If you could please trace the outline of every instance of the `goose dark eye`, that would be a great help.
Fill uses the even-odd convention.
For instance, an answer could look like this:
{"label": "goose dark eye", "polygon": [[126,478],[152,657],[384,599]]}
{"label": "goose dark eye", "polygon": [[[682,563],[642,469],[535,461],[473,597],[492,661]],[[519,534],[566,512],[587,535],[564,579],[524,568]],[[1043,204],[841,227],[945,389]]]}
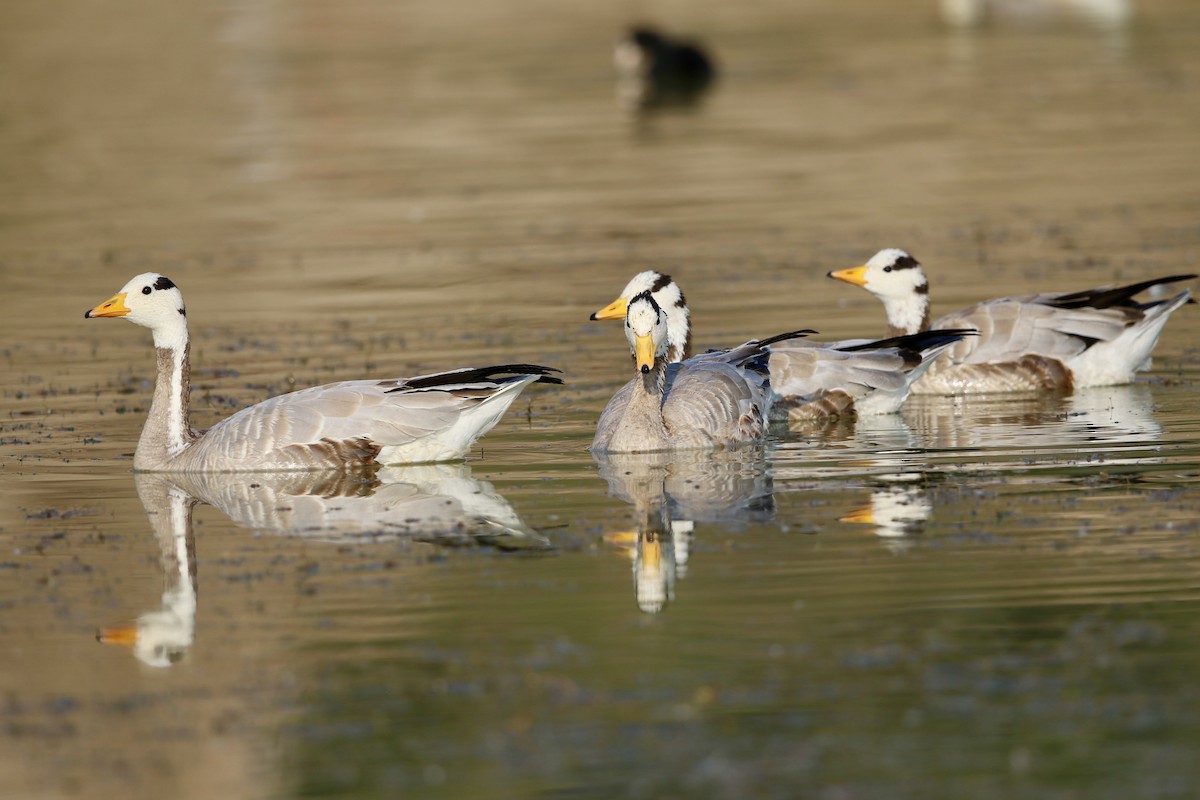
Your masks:
{"label": "goose dark eye", "polygon": [[150,286],[147,286],[143,287],[142,292],[144,295],[148,295],[152,292],[152,288]]}
{"label": "goose dark eye", "polygon": [[883,269],[884,272],[889,273],[893,271],[893,267],[891,266],[885,266]]}

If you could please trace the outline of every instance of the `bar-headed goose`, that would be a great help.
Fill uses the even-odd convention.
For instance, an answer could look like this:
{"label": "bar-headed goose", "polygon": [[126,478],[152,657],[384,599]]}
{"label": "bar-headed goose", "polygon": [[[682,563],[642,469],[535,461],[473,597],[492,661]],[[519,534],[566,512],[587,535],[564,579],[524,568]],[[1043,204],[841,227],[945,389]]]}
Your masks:
{"label": "bar-headed goose", "polygon": [[462,458],[477,438],[492,428],[526,385],[537,382],[561,383],[551,368],[521,364],[462,369],[410,378],[345,381],[280,395],[240,411],[205,432],[194,431],[189,424],[190,350],[185,308],[180,290],[166,276],[147,272],[132,279],[113,297],[85,313],[85,318],[120,317],[151,329],[157,353],[157,376],[150,411],[134,455],[134,470],[175,472],[248,471],[317,469],[452,460]]}
{"label": "bar-headed goose", "polygon": [[867,289],[884,303],[891,335],[910,334],[931,329],[976,328],[980,336],[961,340],[914,385],[913,392],[924,394],[956,394],[1001,392],[1123,384],[1131,382],[1136,371],[1148,368],[1151,352],[1169,316],[1188,301],[1190,289],[1165,299],[1139,303],[1132,297],[1153,286],[1191,279],[1196,275],[1167,276],[1116,288],[1098,288],[1069,293],[1033,294],[987,300],[930,323],[929,283],[919,262],[902,249],[883,249],[862,266],[830,272],[829,277]]}
{"label": "bar-headed goose", "polygon": [[590,320],[625,320],[630,299],[644,292],[649,292],[666,316],[668,352],[668,363],[676,363],[692,357],[692,336],[690,326],[690,313],[682,291],[670,276],[648,269],[634,276],[615,300],[605,307],[591,314]]}
{"label": "bar-headed goose", "polygon": [[640,452],[733,446],[763,438],[768,410],[766,353],[770,344],[812,332],[799,331],[760,341],[754,341],[728,351],[700,355],[672,365],[669,361],[667,315],[648,291],[631,298],[626,312],[625,331],[638,375],[612,398],[601,416],[591,449],[600,452]]}
{"label": "bar-headed goose", "polygon": [[[861,340],[827,343],[793,339],[777,342],[768,349],[770,417],[799,422],[830,417],[884,414],[898,411],[909,392],[909,387],[943,351],[973,331],[963,330],[946,330],[874,341]],[[682,291],[671,277],[652,270],[637,274],[613,302],[590,316],[592,320],[624,319],[629,299],[643,292],[649,292],[666,317],[668,360],[671,364],[689,358],[692,346],[690,313]]]}

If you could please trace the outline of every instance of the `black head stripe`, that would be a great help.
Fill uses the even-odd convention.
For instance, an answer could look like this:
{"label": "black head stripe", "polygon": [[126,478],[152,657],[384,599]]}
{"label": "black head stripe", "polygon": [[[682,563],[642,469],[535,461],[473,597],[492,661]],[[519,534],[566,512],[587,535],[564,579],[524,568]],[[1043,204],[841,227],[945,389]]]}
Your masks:
{"label": "black head stripe", "polygon": [[669,286],[672,282],[672,278],[668,275],[660,274],[650,289],[651,292],[657,292]]}
{"label": "black head stripe", "polygon": [[650,291],[644,291],[630,299],[629,304],[631,305],[635,302],[642,300],[648,301],[655,310],[656,312],[660,312],[661,308],[654,299]]}
{"label": "black head stripe", "polygon": [[920,266],[919,262],[910,255],[904,254],[896,259],[892,266],[894,270],[905,269],[912,269]]}
{"label": "black head stripe", "polygon": [[914,287],[914,292],[919,295],[929,295],[929,286],[928,282],[924,282]]}
{"label": "black head stripe", "polygon": [[169,278],[160,275],[153,285],[154,289],[160,290],[174,288],[176,287]]}

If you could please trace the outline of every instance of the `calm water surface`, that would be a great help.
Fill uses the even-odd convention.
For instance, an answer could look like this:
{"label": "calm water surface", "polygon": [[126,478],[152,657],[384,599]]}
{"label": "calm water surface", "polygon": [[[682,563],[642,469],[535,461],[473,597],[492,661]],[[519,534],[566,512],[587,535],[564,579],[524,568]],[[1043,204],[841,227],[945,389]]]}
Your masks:
{"label": "calm water surface", "polygon": [[[641,268],[669,270],[687,291],[701,347],[807,326],[831,338],[883,333],[882,311],[870,296],[822,277],[892,244],[917,253],[933,278],[935,312],[1006,292],[1076,288],[1200,270],[1200,13],[1187,0],[1150,0],[1114,16],[1049,3],[991,7],[979,27],[956,26],[933,4],[778,2],[642,8],[538,2],[406,3],[60,4],[8,3],[0,32],[0,570],[0,797],[994,797],[1194,797],[1200,784],[1200,348],[1200,311],[1185,307],[1169,324],[1150,370],[1136,385],[1064,395],[914,400],[897,417],[774,434],[764,446],[739,452],[593,460],[585,449],[601,407],[630,369],[618,325],[586,322]],[[563,368],[568,386],[530,389],[465,464],[391,469],[364,476],[214,476],[188,481],[130,474],[131,455],[152,390],[153,358],[145,330],[81,315],[145,269],[168,273],[186,293],[192,325],[196,426],[291,387],[515,359]],[[696,107],[638,116],[619,106],[608,49],[632,15],[657,19],[713,41],[724,71],[715,91]]]}

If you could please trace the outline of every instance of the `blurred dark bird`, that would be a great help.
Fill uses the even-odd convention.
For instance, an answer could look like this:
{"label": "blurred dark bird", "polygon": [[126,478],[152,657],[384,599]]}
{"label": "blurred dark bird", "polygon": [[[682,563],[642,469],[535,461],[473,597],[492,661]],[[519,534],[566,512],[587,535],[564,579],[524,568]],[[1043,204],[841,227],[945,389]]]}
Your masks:
{"label": "blurred dark bird", "polygon": [[619,94],[623,102],[642,108],[669,105],[690,105],[700,98],[712,84],[717,72],[714,60],[697,44],[690,41],[671,38],[652,28],[637,26],[630,29],[627,36],[617,43],[614,58],[619,80]]}

